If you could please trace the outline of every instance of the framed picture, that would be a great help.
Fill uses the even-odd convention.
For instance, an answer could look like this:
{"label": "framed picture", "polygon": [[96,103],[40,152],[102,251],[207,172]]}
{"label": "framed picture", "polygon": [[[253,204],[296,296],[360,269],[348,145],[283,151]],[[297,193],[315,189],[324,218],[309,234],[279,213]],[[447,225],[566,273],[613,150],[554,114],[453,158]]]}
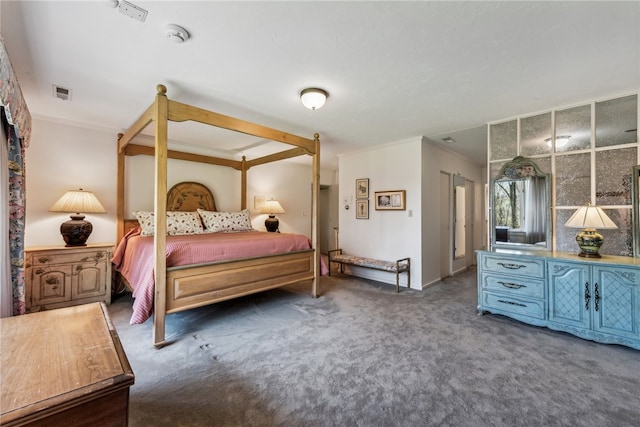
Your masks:
{"label": "framed picture", "polygon": [[367,200],[356,200],[356,219],[369,219],[369,201]]}
{"label": "framed picture", "polygon": [[405,210],[406,206],[405,199],[406,190],[396,190],[394,191],[385,191],[375,192],[375,210]]}
{"label": "framed picture", "polygon": [[359,199],[363,198],[368,199],[369,195],[369,180],[368,178],[364,178],[362,179],[356,179],[356,198]]}
{"label": "framed picture", "polygon": [[265,196],[254,196],[254,209],[259,211],[264,205],[265,201]]}

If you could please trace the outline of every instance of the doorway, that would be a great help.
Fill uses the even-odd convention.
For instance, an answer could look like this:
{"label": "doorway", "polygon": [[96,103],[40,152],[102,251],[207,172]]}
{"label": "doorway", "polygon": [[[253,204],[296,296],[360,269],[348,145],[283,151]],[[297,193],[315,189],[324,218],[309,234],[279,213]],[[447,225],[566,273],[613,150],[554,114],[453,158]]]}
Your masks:
{"label": "doorway", "polygon": [[451,241],[452,237],[451,230],[451,192],[452,188],[451,181],[451,174],[444,172],[440,172],[440,258],[440,279],[451,276],[451,264],[452,258]]}
{"label": "doorway", "polygon": [[337,244],[335,236],[335,231],[338,226],[339,205],[338,204],[338,185],[320,185],[319,205],[320,211],[318,220],[319,222],[319,246],[321,255],[327,255],[329,250],[337,249]]}

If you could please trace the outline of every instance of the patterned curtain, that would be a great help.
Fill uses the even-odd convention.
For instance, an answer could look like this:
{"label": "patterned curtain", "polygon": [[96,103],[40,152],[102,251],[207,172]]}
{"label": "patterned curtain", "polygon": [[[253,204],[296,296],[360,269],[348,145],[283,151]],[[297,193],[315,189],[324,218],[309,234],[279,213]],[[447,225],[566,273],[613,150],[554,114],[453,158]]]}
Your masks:
{"label": "patterned curtain", "polygon": [[2,36],[0,34],[0,104],[7,127],[8,152],[9,220],[9,242],[11,277],[13,300],[13,315],[23,314],[25,310],[24,248],[25,216],[25,171],[24,162],[25,150],[28,146],[31,132],[31,117],[9,59]]}

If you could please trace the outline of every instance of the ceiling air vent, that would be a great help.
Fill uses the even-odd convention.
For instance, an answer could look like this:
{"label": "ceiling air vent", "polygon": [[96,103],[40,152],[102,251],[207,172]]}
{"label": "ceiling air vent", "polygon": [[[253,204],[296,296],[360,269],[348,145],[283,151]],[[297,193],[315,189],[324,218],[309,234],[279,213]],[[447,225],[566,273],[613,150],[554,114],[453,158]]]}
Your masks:
{"label": "ceiling air vent", "polygon": [[54,97],[62,100],[67,101],[71,100],[71,90],[66,88],[61,87],[56,85],[53,85],[53,95]]}

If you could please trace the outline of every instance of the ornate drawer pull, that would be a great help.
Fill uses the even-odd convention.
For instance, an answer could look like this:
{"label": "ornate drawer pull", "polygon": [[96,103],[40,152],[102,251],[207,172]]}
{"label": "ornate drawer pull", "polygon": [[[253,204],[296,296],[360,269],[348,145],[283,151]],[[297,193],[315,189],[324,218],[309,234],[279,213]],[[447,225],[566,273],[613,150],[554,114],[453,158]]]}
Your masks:
{"label": "ornate drawer pull", "polygon": [[40,263],[49,263],[51,260],[51,258],[47,257],[42,257],[38,258],[38,260]]}
{"label": "ornate drawer pull", "polygon": [[525,285],[509,282],[505,282],[499,281],[497,283],[502,285],[505,287],[512,289],[519,289],[527,286]]}
{"label": "ornate drawer pull", "polygon": [[588,310],[589,308],[589,304],[591,296],[590,293],[589,288],[589,284],[587,281],[585,284],[585,309]]}
{"label": "ornate drawer pull", "polygon": [[595,310],[596,312],[599,311],[599,305],[601,298],[599,290],[599,287],[597,281],[595,284],[594,291],[594,298]]}
{"label": "ornate drawer pull", "polygon": [[516,270],[522,268],[526,267],[526,265],[499,262],[500,263],[496,263],[504,268]]}
{"label": "ornate drawer pull", "polygon": [[527,307],[526,304],[517,303],[512,301],[498,300],[498,302],[506,304],[513,305],[521,307]]}

